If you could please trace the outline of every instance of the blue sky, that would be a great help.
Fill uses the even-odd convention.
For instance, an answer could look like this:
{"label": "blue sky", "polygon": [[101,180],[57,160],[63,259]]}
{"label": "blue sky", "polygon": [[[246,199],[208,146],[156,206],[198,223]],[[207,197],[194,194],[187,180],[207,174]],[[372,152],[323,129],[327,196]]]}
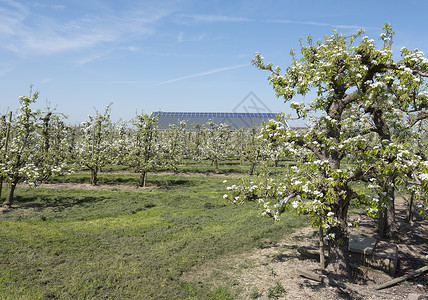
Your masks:
{"label": "blue sky", "polygon": [[230,112],[252,91],[272,112],[290,111],[289,105],[276,98],[267,81],[267,73],[258,70],[249,64],[255,52],[259,52],[275,65],[285,67],[290,63],[289,48],[299,48],[299,37],[311,34],[316,39],[330,34],[335,29],[345,34],[351,34],[362,28],[370,38],[377,39],[385,22],[391,23],[395,32],[394,49],[397,53],[402,46],[419,49],[428,54],[428,41],[426,19],[428,1],[421,0],[391,1],[304,0],[292,1],[219,1],[175,0],[137,1],[86,0],[26,1],[0,0],[0,114],[17,109],[19,96],[28,94],[30,85],[40,92],[38,107],[43,109],[47,100],[60,112],[68,115],[70,123],[82,122],[97,109],[101,111],[112,101],[112,119],[132,119],[136,111],[203,111]]}

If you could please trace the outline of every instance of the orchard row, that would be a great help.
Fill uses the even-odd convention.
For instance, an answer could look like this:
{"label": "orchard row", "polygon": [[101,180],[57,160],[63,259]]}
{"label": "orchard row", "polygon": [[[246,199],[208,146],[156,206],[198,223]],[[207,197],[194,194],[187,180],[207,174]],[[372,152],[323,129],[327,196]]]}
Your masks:
{"label": "orchard row", "polygon": [[91,184],[96,185],[98,172],[105,166],[113,164],[131,167],[139,174],[138,186],[145,186],[148,172],[161,168],[174,170],[183,159],[191,159],[199,162],[204,160],[209,161],[214,167],[216,172],[219,172],[219,163],[227,158],[248,162],[250,175],[259,162],[271,160],[275,163],[284,155],[280,144],[270,148],[260,138],[260,128],[242,129],[234,131],[227,124],[216,124],[210,121],[203,125],[188,126],[185,120],[180,121],[178,125],[170,125],[168,129],[159,130],[158,125],[159,117],[142,113],[136,115],[134,119],[128,122],[123,121],[111,122],[111,104],[102,112],[97,112],[80,125],[67,125],[58,113],[50,112],[44,113],[31,107],[36,101],[38,96],[37,92],[29,97],[25,95],[19,99],[21,106],[19,112],[3,115],[1,119],[0,154],[0,166],[1,186],[8,183],[8,191],[4,207],[12,204],[14,191],[18,183],[23,182],[35,186],[50,179],[54,175],[66,172],[72,166],[82,169],[89,169],[91,174]]}

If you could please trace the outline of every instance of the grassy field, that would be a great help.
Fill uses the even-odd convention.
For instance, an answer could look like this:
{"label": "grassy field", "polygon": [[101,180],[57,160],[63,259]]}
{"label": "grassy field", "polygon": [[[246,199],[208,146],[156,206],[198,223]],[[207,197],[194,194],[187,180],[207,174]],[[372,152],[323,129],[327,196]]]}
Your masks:
{"label": "grassy field", "polygon": [[[258,208],[252,203],[236,206],[225,202],[222,197],[225,191],[224,178],[213,176],[190,176],[149,174],[149,188],[139,189],[131,187],[137,181],[137,174],[102,174],[99,181],[115,185],[103,190],[91,190],[68,188],[40,188],[34,189],[19,187],[14,208],[9,212],[0,214],[0,299],[233,299],[228,289],[234,282],[226,282],[221,286],[210,286],[197,282],[185,282],[180,279],[181,274],[194,267],[221,256],[240,253],[279,240],[296,228],[307,224],[304,218],[299,218],[293,215],[284,215],[279,223],[259,216]],[[65,178],[69,182],[89,182],[89,174],[76,174]],[[130,185],[128,189],[118,188],[117,184]],[[230,178],[227,184],[232,184],[238,178]],[[62,177],[56,181],[65,181]]]}

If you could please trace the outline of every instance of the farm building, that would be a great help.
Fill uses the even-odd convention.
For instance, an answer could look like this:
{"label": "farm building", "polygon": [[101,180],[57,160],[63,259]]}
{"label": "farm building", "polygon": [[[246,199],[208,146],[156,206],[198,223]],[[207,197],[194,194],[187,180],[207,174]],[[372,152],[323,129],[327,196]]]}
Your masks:
{"label": "farm building", "polygon": [[254,126],[259,126],[262,122],[266,122],[270,119],[276,119],[276,113],[237,113],[215,112],[155,112],[151,114],[159,117],[159,128],[163,129],[167,128],[172,124],[176,125],[183,120],[187,122],[188,128],[192,128],[196,125],[201,125],[205,124],[211,120],[216,124],[224,123],[229,124],[232,129],[246,128],[250,128]]}

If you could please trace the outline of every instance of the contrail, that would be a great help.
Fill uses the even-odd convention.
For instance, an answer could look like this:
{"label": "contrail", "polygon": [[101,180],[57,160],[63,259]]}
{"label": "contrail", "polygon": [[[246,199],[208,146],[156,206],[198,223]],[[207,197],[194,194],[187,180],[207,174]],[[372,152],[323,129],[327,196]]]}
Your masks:
{"label": "contrail", "polygon": [[249,66],[249,64],[242,64],[240,65],[224,67],[216,69],[198,73],[181,77],[172,79],[158,83],[157,85],[163,85],[187,79],[200,77],[216,73],[229,70],[240,68],[247,66]]}

